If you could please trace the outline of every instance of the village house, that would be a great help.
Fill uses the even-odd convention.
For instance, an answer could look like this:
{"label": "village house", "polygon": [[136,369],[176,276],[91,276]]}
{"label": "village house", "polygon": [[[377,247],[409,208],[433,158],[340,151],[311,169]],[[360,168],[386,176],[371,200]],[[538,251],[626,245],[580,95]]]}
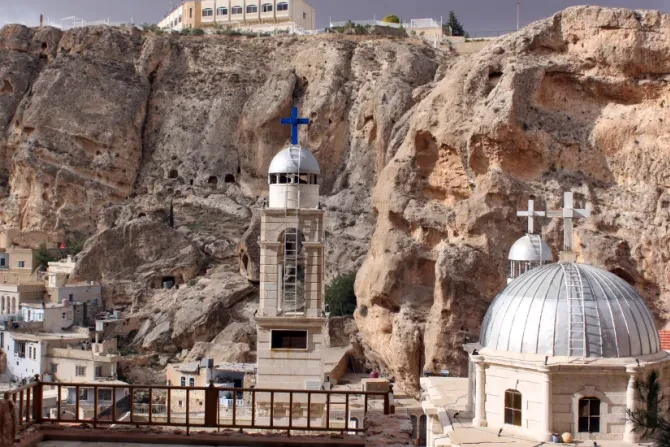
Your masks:
{"label": "village house", "polygon": [[217,27],[223,27],[260,32],[273,32],[279,30],[314,30],[316,23],[316,10],[304,0],[208,0],[196,1],[192,0],[184,2],[169,13],[157,24],[161,29],[180,31],[185,28],[213,29]]}
{"label": "village house", "polygon": [[[201,361],[176,364],[169,364],[166,369],[167,386],[196,387],[208,387],[211,381],[218,388],[249,388],[254,386],[256,382],[256,364],[222,363],[216,364],[210,359],[202,359]],[[177,413],[186,411],[186,389],[177,389],[172,391],[170,406],[172,411]],[[232,396],[232,392],[222,391],[219,397],[219,406],[223,408],[232,407],[232,400],[237,399],[236,406],[245,407],[245,397],[240,392],[238,396]],[[189,409],[196,411],[204,405],[204,391],[189,392]]]}

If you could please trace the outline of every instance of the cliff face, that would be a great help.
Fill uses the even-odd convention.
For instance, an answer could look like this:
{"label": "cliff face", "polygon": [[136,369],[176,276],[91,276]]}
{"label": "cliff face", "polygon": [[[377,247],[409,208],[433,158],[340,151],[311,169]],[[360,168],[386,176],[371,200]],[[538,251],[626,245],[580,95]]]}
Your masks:
{"label": "cliff face", "polygon": [[[361,267],[376,222],[369,199],[377,176],[389,158],[387,147],[395,126],[418,100],[414,90],[433,81],[442,57],[429,48],[401,39],[342,37],[299,38],[288,36],[275,38],[155,36],[128,29],[93,27],[66,31],[7,26],[0,33],[0,226],[56,239],[90,237],[72,280],[102,280],[108,305],[127,306],[146,322],[133,342],[148,349],[157,345],[169,351],[190,347],[196,341],[210,342],[223,328],[204,317],[204,312],[249,320],[246,304],[253,304],[255,287],[240,282],[243,278],[258,281],[258,206],[267,189],[267,169],[272,158],[289,141],[290,129],[277,123],[296,104],[313,123],[301,132],[301,142],[315,154],[322,167],[323,206],[328,210],[327,278]],[[211,282],[212,287],[188,286],[175,297],[149,288],[168,276],[188,284],[193,275],[201,276],[200,285]],[[171,202],[174,208],[175,229],[165,226]],[[192,312],[186,320],[178,310],[187,303]]]}
{"label": "cliff face", "polygon": [[[508,247],[524,233],[525,223],[515,215],[533,197],[539,207],[559,208],[564,190],[574,189],[578,204],[591,203],[595,217],[576,224],[581,260],[605,267],[635,285],[654,311],[660,325],[668,319],[670,187],[667,126],[670,85],[670,17],[662,13],[582,7],[572,8],[501,39],[479,54],[454,60],[407,40],[327,36],[306,38],[158,37],[121,29],[87,28],[67,32],[6,27],[0,33],[0,214],[2,226],[48,234],[99,234],[87,243],[78,272],[94,267],[96,278],[108,278],[109,304],[129,305],[144,322],[134,341],[140,346],[172,352],[210,341],[231,321],[252,321],[255,290],[247,281],[257,279],[257,209],[270,159],[287,143],[290,130],[277,124],[295,103],[314,123],[301,131],[301,142],[314,152],[323,169],[322,203],[327,210],[327,278],[362,266],[356,281],[359,352],[395,377],[408,391],[417,390],[420,371],[448,368],[455,374],[466,371],[462,342],[477,339],[480,323],[491,300],[505,285]],[[200,279],[176,291],[151,291],[132,287],[139,275],[144,279],[171,276]],[[543,221],[546,238],[556,248],[562,243],[562,222]],[[115,244],[135,244],[126,264]],[[175,208],[175,229],[164,226],[171,201]],[[120,259],[103,260],[101,251]]]}
{"label": "cliff face", "polygon": [[[550,210],[562,207],[562,191],[575,190],[577,204],[591,203],[595,216],[577,225],[578,250],[583,261],[607,268],[636,286],[661,322],[667,320],[670,280],[668,258],[670,203],[668,104],[670,89],[670,16],[661,13],[586,7],[572,8],[501,39],[477,55],[458,61],[423,101],[408,114],[408,130],[395,150],[395,157],[380,174],[372,202],[379,216],[368,256],[357,278],[356,289],[360,304],[355,317],[364,341],[407,389],[418,389],[418,374],[421,370],[465,372],[465,355],[460,346],[465,339],[477,340],[480,324],[490,301],[504,287],[509,246],[524,233],[525,222],[514,215],[531,197]],[[562,246],[562,222],[544,220],[546,235],[553,248]]]}

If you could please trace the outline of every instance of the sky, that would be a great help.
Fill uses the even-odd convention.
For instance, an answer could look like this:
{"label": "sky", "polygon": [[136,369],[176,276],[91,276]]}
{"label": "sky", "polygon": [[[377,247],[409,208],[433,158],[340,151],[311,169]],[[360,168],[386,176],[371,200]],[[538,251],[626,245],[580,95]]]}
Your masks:
{"label": "sky", "polygon": [[[467,31],[472,32],[512,30],[516,28],[516,0],[307,0],[317,9],[317,28],[325,28],[331,18],[333,21],[354,20],[367,20],[393,13],[407,20],[414,18],[433,18],[439,20],[441,16],[447,17],[449,10],[454,10]],[[60,19],[74,15],[89,21],[103,20],[108,18],[113,22],[129,22],[132,18],[135,23],[157,23],[169,9],[170,2],[176,3],[181,0],[19,0],[0,0],[0,25],[17,22],[32,25],[38,24],[40,12],[47,18],[59,24]],[[624,7],[639,9],[656,9],[670,12],[670,0],[521,0],[521,26],[551,15],[565,7],[581,4],[596,4],[602,6]]]}

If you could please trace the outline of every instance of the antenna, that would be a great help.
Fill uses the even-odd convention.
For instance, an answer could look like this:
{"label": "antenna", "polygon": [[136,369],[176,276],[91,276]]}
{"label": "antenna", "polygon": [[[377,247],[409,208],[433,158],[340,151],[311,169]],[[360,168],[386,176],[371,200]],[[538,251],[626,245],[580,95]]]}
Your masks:
{"label": "antenna", "polygon": [[520,28],[520,1],[518,1],[516,2],[517,10],[517,32]]}

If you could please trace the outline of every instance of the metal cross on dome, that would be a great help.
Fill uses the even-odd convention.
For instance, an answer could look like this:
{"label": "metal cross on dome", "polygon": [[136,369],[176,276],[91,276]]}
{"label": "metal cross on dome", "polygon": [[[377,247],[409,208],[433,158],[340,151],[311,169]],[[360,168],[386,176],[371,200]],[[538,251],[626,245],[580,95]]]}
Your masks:
{"label": "metal cross on dome", "polygon": [[534,206],[534,200],[528,200],[528,211],[518,211],[517,214],[518,217],[528,217],[528,234],[534,234],[534,217],[545,217],[547,212],[541,211],[535,211]]}
{"label": "metal cross on dome", "polygon": [[309,125],[311,121],[307,118],[299,118],[298,113],[298,108],[293,106],[290,118],[283,118],[279,121],[283,125],[292,125],[292,136],[291,140],[293,145],[298,145],[299,143],[298,138],[300,125]]}
{"label": "metal cross on dome", "polygon": [[548,211],[547,214],[548,217],[558,217],[564,219],[564,251],[571,252],[573,251],[573,220],[577,218],[585,218],[590,217],[591,213],[590,207],[588,206],[584,209],[574,209],[574,197],[572,192],[564,192],[564,205],[562,209],[558,210]]}

